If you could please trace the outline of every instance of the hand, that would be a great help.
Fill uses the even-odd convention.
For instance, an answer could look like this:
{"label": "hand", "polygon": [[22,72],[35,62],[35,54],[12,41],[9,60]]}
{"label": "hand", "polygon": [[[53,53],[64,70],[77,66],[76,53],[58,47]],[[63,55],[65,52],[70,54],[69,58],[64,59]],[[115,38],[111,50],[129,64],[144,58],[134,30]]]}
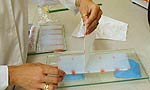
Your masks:
{"label": "hand", "polygon": [[[41,64],[37,63],[39,64],[26,64],[18,66],[10,66],[8,67],[9,75],[9,84],[12,85],[18,85],[26,89],[27,90],[39,90],[44,89],[45,83],[50,83],[49,86],[49,90],[54,90],[56,85],[58,84],[58,82],[62,81],[64,76],[65,76],[65,72],[62,72],[64,71],[58,69],[57,67]],[[50,76],[47,75],[50,74]]]}
{"label": "hand", "polygon": [[92,33],[97,27],[97,26],[99,23],[98,24],[100,17],[101,19],[102,12],[99,6],[96,4],[91,0],[78,0],[80,13],[81,13],[82,17],[84,23],[86,28],[86,32],[85,35]]}

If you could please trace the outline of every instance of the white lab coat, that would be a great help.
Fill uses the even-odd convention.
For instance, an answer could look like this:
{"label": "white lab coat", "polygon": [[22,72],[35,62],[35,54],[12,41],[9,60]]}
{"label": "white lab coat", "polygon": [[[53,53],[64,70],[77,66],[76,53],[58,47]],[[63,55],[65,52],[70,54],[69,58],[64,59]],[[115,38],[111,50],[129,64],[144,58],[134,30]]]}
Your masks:
{"label": "white lab coat", "polygon": [[[28,11],[28,7],[27,1],[29,0],[0,0],[0,90],[4,90],[7,88],[8,84],[8,69],[6,65],[16,65],[21,64],[26,62],[28,46]],[[66,7],[73,10],[77,10],[75,8],[75,0],[60,0],[61,3]],[[9,90],[11,90],[10,88]],[[5,66],[2,66],[3,65]]]}

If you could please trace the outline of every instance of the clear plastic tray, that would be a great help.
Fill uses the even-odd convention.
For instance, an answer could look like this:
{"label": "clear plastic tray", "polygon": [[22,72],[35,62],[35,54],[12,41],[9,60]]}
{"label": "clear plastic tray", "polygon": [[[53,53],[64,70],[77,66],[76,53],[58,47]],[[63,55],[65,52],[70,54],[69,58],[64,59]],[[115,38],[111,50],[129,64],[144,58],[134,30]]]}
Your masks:
{"label": "clear plastic tray", "polygon": [[[92,53],[101,54],[105,54],[109,53],[107,54],[116,53],[127,53],[130,60],[131,59],[132,59],[139,63],[141,72],[141,77],[139,78],[117,78],[114,76],[114,72],[100,73],[87,73],[83,75],[85,76],[84,80],[68,81],[63,82],[59,83],[58,88],[74,87],[81,86],[92,85],[101,84],[112,83],[119,82],[123,82],[137,80],[149,79],[148,74],[146,72],[144,67],[143,66],[141,61],[138,56],[134,50],[135,49],[129,49],[125,50],[121,50],[105,51],[100,51],[90,52]],[[56,53],[50,54],[47,58],[47,64],[57,66],[57,61],[59,56],[65,55],[69,55],[73,54],[71,55],[78,54],[83,54],[83,52],[63,52],[61,53]]]}

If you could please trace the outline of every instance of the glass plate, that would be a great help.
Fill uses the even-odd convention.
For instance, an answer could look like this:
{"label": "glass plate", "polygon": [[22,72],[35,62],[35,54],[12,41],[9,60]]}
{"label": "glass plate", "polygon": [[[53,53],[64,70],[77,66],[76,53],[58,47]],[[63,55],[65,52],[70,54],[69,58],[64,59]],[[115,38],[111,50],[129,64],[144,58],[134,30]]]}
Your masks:
{"label": "glass plate", "polygon": [[[148,74],[146,72],[144,67],[143,66],[141,61],[138,56],[134,50],[135,49],[128,49],[124,50],[120,50],[106,51],[99,51],[91,52],[92,54],[96,53],[97,54],[104,54],[119,53],[124,53],[128,54],[129,59],[132,59],[139,63],[141,72],[141,77],[139,78],[117,78],[114,76],[114,72],[98,73],[89,73],[83,74],[85,78],[82,80],[64,81],[59,83],[58,88],[64,88],[71,87],[84,86],[89,85],[104,84],[108,83],[123,82],[137,80],[149,79]],[[59,57],[63,55],[68,55],[83,54],[83,52],[62,52],[60,53],[56,53],[50,54],[47,58],[47,62],[46,62],[47,64],[57,66],[57,62],[58,58]]]}
{"label": "glass plate", "polygon": [[[28,55],[35,55],[48,53],[52,53],[56,51],[63,52],[61,51],[66,51],[67,49],[66,39],[65,34],[64,25],[58,24],[48,24],[50,25],[45,25],[35,26],[35,28],[38,28],[36,32],[35,31],[32,33],[36,33],[37,31],[37,34],[33,34],[32,36],[37,38],[34,40],[29,40],[33,42],[30,43],[35,43],[35,45],[31,48],[28,49],[32,50],[32,48],[35,49],[31,52],[28,52]],[[62,44],[62,46],[59,46],[59,44]],[[50,41],[52,42],[47,42]]]}

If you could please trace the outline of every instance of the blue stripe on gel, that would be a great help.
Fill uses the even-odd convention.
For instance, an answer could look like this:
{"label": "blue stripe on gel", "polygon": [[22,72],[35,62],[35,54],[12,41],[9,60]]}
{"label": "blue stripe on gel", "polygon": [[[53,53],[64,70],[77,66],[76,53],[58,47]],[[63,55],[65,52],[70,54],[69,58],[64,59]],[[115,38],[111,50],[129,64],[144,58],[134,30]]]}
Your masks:
{"label": "blue stripe on gel", "polygon": [[123,71],[118,71],[114,72],[114,76],[117,78],[140,78],[141,76],[140,66],[139,63],[138,64],[135,60],[129,59],[129,63],[131,68],[129,70]]}
{"label": "blue stripe on gel", "polygon": [[72,81],[84,80],[85,78],[84,74],[77,74],[73,75],[71,74],[66,76],[65,75],[63,82]]}

